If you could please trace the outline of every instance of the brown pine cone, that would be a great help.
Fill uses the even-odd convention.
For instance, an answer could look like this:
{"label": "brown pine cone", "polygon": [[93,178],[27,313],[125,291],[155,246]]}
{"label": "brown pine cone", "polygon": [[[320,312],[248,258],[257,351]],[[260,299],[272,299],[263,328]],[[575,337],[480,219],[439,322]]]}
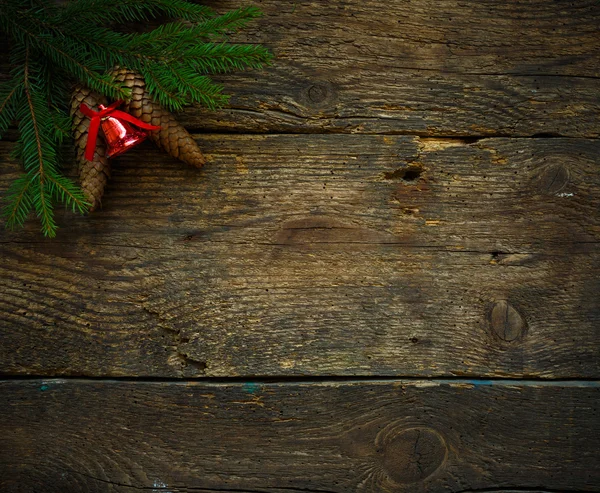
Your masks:
{"label": "brown pine cone", "polygon": [[196,142],[182,125],[178,123],[173,114],[154,101],[146,89],[144,78],[140,75],[125,68],[116,67],[111,73],[116,79],[132,89],[131,100],[126,103],[124,110],[146,123],[161,126],[160,130],[149,132],[149,137],[157,146],[176,158],[192,166],[201,167],[205,164],[205,159]]}
{"label": "brown pine cone", "polygon": [[96,110],[99,104],[107,104],[106,98],[86,87],[79,85],[74,90],[72,95],[70,112],[73,119],[73,129],[81,187],[87,200],[90,204],[90,212],[100,207],[102,196],[110,174],[110,163],[106,155],[106,145],[103,139],[98,135],[93,161],[88,161],[84,155],[87,142],[90,119],[78,110],[82,102],[91,108]]}

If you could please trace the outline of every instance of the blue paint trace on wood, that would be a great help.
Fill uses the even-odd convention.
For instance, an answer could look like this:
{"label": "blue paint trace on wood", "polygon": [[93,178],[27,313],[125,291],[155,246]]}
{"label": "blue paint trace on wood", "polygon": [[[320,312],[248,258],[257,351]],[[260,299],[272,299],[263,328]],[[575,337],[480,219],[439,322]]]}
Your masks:
{"label": "blue paint trace on wood", "polygon": [[470,380],[470,383],[474,385],[475,387],[482,386],[490,386],[494,385],[494,381],[493,380],[489,380],[473,379],[475,380]]}
{"label": "blue paint trace on wood", "polygon": [[46,384],[42,384],[39,388],[40,391],[44,391],[48,390],[49,386]]}
{"label": "blue paint trace on wood", "polygon": [[248,382],[243,384],[242,389],[246,392],[253,394],[259,392],[261,388],[261,385],[253,382]]}

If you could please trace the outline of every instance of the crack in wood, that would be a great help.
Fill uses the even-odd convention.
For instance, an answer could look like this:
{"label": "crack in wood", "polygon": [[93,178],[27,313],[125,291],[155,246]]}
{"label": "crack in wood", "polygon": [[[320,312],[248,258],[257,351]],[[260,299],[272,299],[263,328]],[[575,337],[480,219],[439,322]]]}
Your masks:
{"label": "crack in wood", "polygon": [[181,376],[185,376],[185,368],[191,366],[201,375],[206,371],[207,365],[205,361],[195,359],[189,356],[189,354],[181,349],[181,345],[187,342],[181,335],[181,329],[175,328],[171,323],[164,315],[161,311],[151,308],[145,302],[138,305],[147,313],[157,320],[157,325],[166,333],[172,337],[174,352],[168,361],[172,364],[176,360],[181,367],[179,370]]}
{"label": "crack in wood", "polygon": [[531,378],[518,378],[482,377],[474,375],[449,376],[437,375],[416,377],[399,375],[391,376],[354,376],[332,375],[319,377],[277,376],[260,375],[223,377],[150,377],[146,376],[136,377],[106,377],[72,376],[50,377],[43,375],[30,374],[26,375],[0,374],[0,383],[5,383],[21,381],[26,382],[32,382],[36,385],[62,384],[66,382],[85,383],[90,383],[98,382],[111,383],[121,382],[126,383],[186,385],[190,383],[201,384],[209,386],[234,385],[242,386],[249,383],[262,385],[283,386],[310,385],[322,386],[347,384],[348,385],[389,383],[404,384],[422,384],[441,386],[445,385],[456,386],[472,385],[476,386],[501,386],[546,387],[550,386],[565,387],[600,388],[600,379]]}

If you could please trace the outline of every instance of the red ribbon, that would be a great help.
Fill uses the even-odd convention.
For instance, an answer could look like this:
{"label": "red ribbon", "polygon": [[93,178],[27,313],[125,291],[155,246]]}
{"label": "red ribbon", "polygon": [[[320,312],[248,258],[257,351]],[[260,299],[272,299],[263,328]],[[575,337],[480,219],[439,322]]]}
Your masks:
{"label": "red ribbon", "polygon": [[123,104],[123,100],[119,100],[102,110],[96,112],[83,103],[80,106],[80,111],[85,115],[91,118],[88,134],[88,139],[86,145],[85,158],[90,161],[93,160],[96,144],[97,137],[102,119],[106,117],[111,116],[126,121],[146,130],[157,130],[161,127],[148,124],[138,119],[127,113],[116,109],[119,105]]}

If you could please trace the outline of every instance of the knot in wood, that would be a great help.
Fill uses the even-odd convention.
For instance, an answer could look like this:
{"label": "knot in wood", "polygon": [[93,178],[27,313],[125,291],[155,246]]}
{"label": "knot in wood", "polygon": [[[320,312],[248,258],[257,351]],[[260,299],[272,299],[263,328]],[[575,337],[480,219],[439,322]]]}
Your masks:
{"label": "knot in wood", "polygon": [[310,87],[308,91],[308,95],[310,100],[315,103],[321,103],[326,99],[328,94],[327,87],[319,84],[315,84]]}
{"label": "knot in wood", "polygon": [[328,106],[336,99],[336,95],[334,87],[329,81],[320,81],[310,85],[302,91],[301,100],[303,103],[310,107],[321,108]]}
{"label": "knot in wood", "polygon": [[534,178],[535,187],[542,193],[549,195],[553,195],[559,192],[567,186],[570,180],[570,174],[568,168],[561,164],[550,164],[539,169]]}
{"label": "knot in wood", "polygon": [[438,470],[445,461],[447,454],[447,447],[443,439],[438,432],[430,428],[424,427],[416,427],[404,429],[396,429],[391,432],[382,431],[385,435],[380,441],[379,450],[382,454],[381,465],[389,479],[396,483],[412,483],[425,480]]}
{"label": "knot in wood", "polygon": [[526,326],[525,320],[513,306],[507,300],[502,300],[495,303],[491,310],[490,317],[491,328],[496,335],[501,339],[508,342],[514,341],[522,336],[525,330]]}

